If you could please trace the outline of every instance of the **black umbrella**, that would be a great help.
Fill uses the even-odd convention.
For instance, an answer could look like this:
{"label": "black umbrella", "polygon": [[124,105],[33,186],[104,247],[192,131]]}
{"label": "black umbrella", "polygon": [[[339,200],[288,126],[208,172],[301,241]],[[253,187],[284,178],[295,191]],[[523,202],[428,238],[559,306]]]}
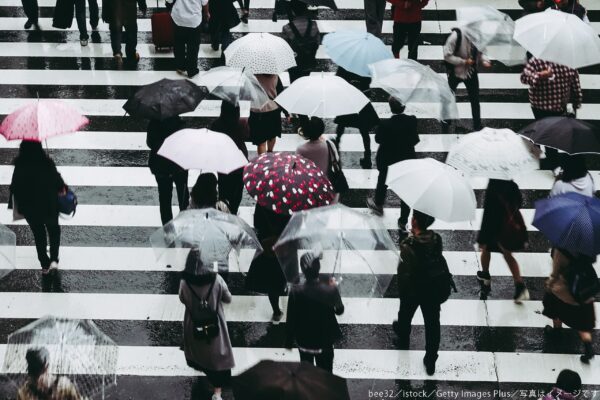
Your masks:
{"label": "black umbrella", "polygon": [[571,117],[547,117],[531,124],[521,130],[520,135],[530,140],[536,144],[542,145],[563,151],[569,154],[600,153],[600,132],[596,126]]}
{"label": "black umbrella", "polygon": [[286,362],[277,362],[270,360],[264,360],[233,379],[233,392],[236,400],[278,400],[282,399],[297,400],[349,400],[349,395],[346,380],[308,363]]}
{"label": "black umbrella", "polygon": [[203,93],[202,89],[192,82],[184,79],[177,80],[163,79],[148,85],[143,86],[123,105],[123,109],[132,116],[140,117],[149,119],[162,120],[195,110],[203,97]]}

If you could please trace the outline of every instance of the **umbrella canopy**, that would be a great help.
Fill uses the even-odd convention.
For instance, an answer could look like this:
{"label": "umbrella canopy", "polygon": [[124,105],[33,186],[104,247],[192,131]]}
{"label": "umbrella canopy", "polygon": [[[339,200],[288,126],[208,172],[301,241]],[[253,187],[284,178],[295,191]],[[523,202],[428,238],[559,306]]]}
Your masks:
{"label": "umbrella canopy", "polygon": [[[294,213],[273,248],[276,254],[288,282],[295,283],[299,282],[299,257],[306,252],[312,252],[315,257],[321,258],[321,271],[333,275],[347,294],[363,297],[384,297],[392,279],[391,275],[375,274],[374,269],[378,266],[373,264],[378,259],[375,255],[384,253],[396,255],[396,263],[398,253],[392,238],[380,219],[368,213],[362,213],[341,204],[332,205]],[[357,273],[360,274],[360,279],[343,279]]]}
{"label": "umbrella canopy", "polygon": [[38,100],[21,107],[4,118],[0,127],[0,133],[8,140],[18,140],[41,141],[54,136],[75,132],[88,124],[90,120],[83,116],[73,107],[61,101],[53,100]]}
{"label": "umbrella canopy", "polygon": [[[235,215],[224,213],[212,208],[207,209],[194,209],[182,211],[171,221],[151,235],[150,242],[158,262],[171,266],[176,270],[188,272],[194,274],[200,272],[202,268],[207,266],[212,270],[215,265],[219,272],[226,272],[231,270],[228,258],[231,252],[236,259],[236,265],[241,248],[263,250],[253,229],[243,220]],[[193,248],[196,252],[190,253]]]}
{"label": "umbrella canopy", "polygon": [[514,39],[537,58],[567,66],[575,69],[600,63],[600,39],[594,28],[574,15],[560,11],[549,9],[543,12],[530,14],[517,20],[514,35]]}
{"label": "umbrella canopy", "polygon": [[223,66],[210,69],[195,80],[201,86],[205,86],[209,91],[213,95],[238,107],[240,101],[249,101],[253,109],[261,109],[270,99],[254,75],[248,73],[245,69]]}
{"label": "umbrella canopy", "polygon": [[334,0],[300,0],[300,1],[309,5],[310,6],[322,6],[327,7],[335,11],[339,10]]}
{"label": "umbrella canopy", "polygon": [[310,160],[295,154],[271,153],[265,153],[249,163],[244,169],[243,181],[248,193],[257,201],[259,205],[273,211],[278,214],[292,214],[292,212],[331,204],[335,196],[333,188],[323,171]]}
{"label": "umbrella canopy", "polygon": [[163,143],[158,152],[158,154],[174,162],[185,169],[196,169],[227,174],[245,166],[248,162],[245,156],[230,137],[223,133],[211,131],[205,128],[200,129],[184,129],[176,132],[168,137]]}
{"label": "umbrella canopy", "polygon": [[593,257],[600,253],[600,199],[589,197],[573,192],[537,201],[535,205],[535,212],[533,225],[546,236],[555,247],[561,248],[575,254],[581,254]]}
{"label": "umbrella canopy", "polygon": [[268,33],[248,33],[230,44],[225,51],[226,65],[231,67],[244,68],[251,74],[278,74],[297,65],[296,63],[293,50],[285,40],[281,38]]}
{"label": "umbrella canopy", "polygon": [[465,135],[451,148],[447,157],[446,163],[473,176],[477,176],[495,179],[512,180],[517,174],[539,169],[539,149],[509,129],[500,129],[484,128],[483,130]]}
{"label": "umbrella canopy", "polygon": [[21,387],[27,380],[27,366],[26,355],[29,350],[37,350],[47,355],[48,371],[52,375],[67,378],[73,385],[82,398],[91,398],[99,393],[104,399],[106,389],[116,384],[116,372],[118,356],[118,346],[90,320],[69,319],[47,316],[29,324],[8,336],[2,372],[7,375],[13,380],[17,387]]}
{"label": "umbrella canopy", "polygon": [[151,84],[140,87],[134,95],[123,105],[123,109],[132,116],[157,120],[162,120],[195,110],[203,97],[203,92],[198,86],[189,80],[183,79],[173,80],[166,78]]}
{"label": "umbrella canopy", "polygon": [[458,119],[458,111],[455,95],[450,88],[446,79],[435,72],[428,66],[423,65],[413,60],[389,59],[369,65],[372,78],[371,87],[381,87],[404,104],[411,108],[422,107],[424,115],[431,116],[439,120]]}
{"label": "umbrella canopy", "polygon": [[278,362],[270,360],[263,360],[233,379],[233,391],[236,400],[278,400],[283,399],[306,400],[350,400],[346,380],[305,362]]}
{"label": "umbrella canopy", "polygon": [[595,126],[586,122],[569,117],[548,117],[534,122],[521,130],[520,135],[530,140],[535,144],[542,145],[566,152],[571,155],[578,154],[596,154],[600,153],[600,130]]}
{"label": "umbrella canopy", "polygon": [[323,118],[332,118],[342,115],[354,114],[358,113],[369,103],[369,99],[360,91],[340,77],[330,75],[319,74],[298,78],[286,89],[275,98],[276,102],[289,112],[298,114]]}
{"label": "umbrella canopy", "polygon": [[429,158],[402,161],[389,166],[386,183],[400,198],[412,208],[447,222],[469,221],[475,218],[476,202],[474,192],[468,181],[457,171],[453,168],[436,160]]}
{"label": "umbrella canopy", "polygon": [[0,224],[0,279],[1,279],[15,269],[16,265],[16,235],[13,231],[2,224]]}
{"label": "umbrella canopy", "polygon": [[327,34],[323,38],[323,44],[327,53],[334,62],[348,71],[364,77],[370,77],[370,72],[368,65],[386,59],[393,59],[393,55],[390,49],[377,37],[367,32],[347,30],[342,30]]}

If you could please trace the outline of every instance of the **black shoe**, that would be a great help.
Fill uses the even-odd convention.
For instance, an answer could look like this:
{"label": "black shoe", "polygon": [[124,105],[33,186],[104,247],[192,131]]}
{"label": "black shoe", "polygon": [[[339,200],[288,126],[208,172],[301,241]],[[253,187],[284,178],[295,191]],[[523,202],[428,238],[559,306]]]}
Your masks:
{"label": "black shoe", "polygon": [[33,26],[33,22],[32,21],[28,19],[24,25],[24,29],[29,29]]}
{"label": "black shoe", "polygon": [[220,46],[218,43],[211,43],[211,47],[213,51],[218,51]]}
{"label": "black shoe", "polygon": [[530,296],[528,291],[524,283],[516,283],[515,286],[515,293],[513,297],[514,301],[516,304],[520,304],[524,300],[529,300]]}
{"label": "black shoe", "polygon": [[366,203],[367,207],[377,215],[382,216],[384,211],[382,205],[377,205],[374,199],[369,197],[368,199],[367,197]]}
{"label": "black shoe", "polygon": [[581,362],[586,363],[584,364],[589,364],[590,360],[594,358],[595,355],[594,352],[593,346],[591,342],[585,342],[584,345],[584,353],[580,358]]}
{"label": "black shoe", "polygon": [[197,68],[196,70],[190,71],[188,71],[187,76],[188,74],[188,78],[190,78],[190,79],[196,76],[200,71]]}
{"label": "black shoe", "polygon": [[556,328],[550,325],[546,325],[544,328],[544,334],[549,336],[556,335],[558,332],[560,328]]}
{"label": "black shoe", "polygon": [[249,13],[243,12],[242,17],[241,15],[240,19],[244,24],[248,24],[248,21]]}
{"label": "black shoe", "polygon": [[35,22],[36,23],[33,23],[34,30],[37,31],[41,31],[41,27],[40,27],[39,23]]}
{"label": "black shoe", "polygon": [[360,166],[364,169],[371,169],[372,167],[372,163],[370,154],[366,155],[365,156],[365,157],[360,159],[359,162]]}
{"label": "black shoe", "polygon": [[489,273],[490,272],[478,271],[477,274],[477,279],[480,285],[480,300],[487,300],[488,296],[491,291],[491,277]]}
{"label": "black shoe", "polygon": [[424,364],[426,369],[426,373],[430,376],[434,375],[435,371],[435,365],[436,361],[434,360],[429,360],[426,358],[423,359],[423,364]]}

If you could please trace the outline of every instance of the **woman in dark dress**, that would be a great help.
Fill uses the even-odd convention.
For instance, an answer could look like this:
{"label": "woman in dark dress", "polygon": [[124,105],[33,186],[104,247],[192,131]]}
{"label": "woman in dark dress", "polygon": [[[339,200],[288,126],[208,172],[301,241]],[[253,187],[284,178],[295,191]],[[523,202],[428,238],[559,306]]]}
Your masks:
{"label": "woman in dark dress", "polygon": [[[364,157],[360,159],[360,166],[365,169],[370,169],[372,165],[371,158],[371,146],[369,133],[373,128],[379,124],[379,117],[371,103],[369,103],[357,114],[344,115],[336,117],[334,121],[337,125],[335,143],[338,149],[342,137],[347,127],[351,127],[359,129],[363,143],[364,149]],[[370,78],[363,77],[350,72],[339,66],[336,74],[358,89],[364,92],[369,90]]]}
{"label": "woman in dark dress", "polygon": [[529,299],[529,293],[520,274],[519,264],[513,256],[511,252],[523,249],[527,242],[527,230],[520,211],[522,203],[522,197],[519,188],[515,182],[494,179],[490,179],[488,185],[485,196],[483,216],[480,230],[477,241],[481,250],[481,259],[482,271],[478,271],[477,278],[482,285],[482,294],[485,294],[491,290],[491,277],[489,272],[491,252],[498,252],[502,253],[514,279],[515,289],[514,299],[516,303]]}
{"label": "woman in dark dress", "polygon": [[278,75],[264,74],[256,74],[255,76],[270,99],[261,109],[251,109],[248,124],[249,124],[250,136],[252,143],[257,146],[257,151],[259,155],[264,153],[273,151],[277,137],[281,137],[282,130],[281,123],[281,111],[287,116],[290,115],[272,100],[284,89]]}
{"label": "woman in dark dress", "polygon": [[250,2],[250,1],[251,0],[238,0],[238,3],[240,7],[240,11],[242,12],[242,17],[241,15],[240,19],[244,24],[248,24]]}
{"label": "woman in dark dress", "polygon": [[209,30],[211,38],[211,46],[214,51],[218,50],[220,45],[223,52],[232,41],[230,30],[240,23],[240,18],[236,9],[231,0],[213,0],[209,2],[210,21],[209,22]]}

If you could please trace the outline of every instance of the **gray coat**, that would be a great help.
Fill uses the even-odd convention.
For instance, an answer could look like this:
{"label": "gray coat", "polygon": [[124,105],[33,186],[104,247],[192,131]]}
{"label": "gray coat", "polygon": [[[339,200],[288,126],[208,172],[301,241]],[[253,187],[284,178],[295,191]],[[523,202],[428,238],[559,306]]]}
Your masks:
{"label": "gray coat", "polygon": [[[457,33],[453,31],[448,37],[443,49],[444,60],[449,63],[455,66],[454,71],[456,76],[460,79],[466,79],[470,77],[480,62],[489,61],[487,57],[477,50],[475,53],[475,57],[473,57],[472,43],[463,32],[459,50],[456,47],[458,37]],[[476,64],[472,66],[466,65],[467,58],[474,58]]]}
{"label": "gray coat", "polygon": [[194,285],[189,285],[182,279],[180,283],[179,294],[180,301],[186,306],[184,321],[184,349],[186,360],[191,362],[201,368],[206,370],[219,371],[227,370],[233,368],[235,364],[229,335],[223,307],[223,303],[230,303],[233,298],[225,282],[221,276],[217,275],[211,295],[208,300],[209,306],[218,311],[220,328],[219,335],[211,340],[209,343],[194,338],[194,328],[191,316],[188,308],[197,303],[194,296],[189,290],[194,290],[199,297],[204,298],[207,296],[210,284],[200,286]]}

